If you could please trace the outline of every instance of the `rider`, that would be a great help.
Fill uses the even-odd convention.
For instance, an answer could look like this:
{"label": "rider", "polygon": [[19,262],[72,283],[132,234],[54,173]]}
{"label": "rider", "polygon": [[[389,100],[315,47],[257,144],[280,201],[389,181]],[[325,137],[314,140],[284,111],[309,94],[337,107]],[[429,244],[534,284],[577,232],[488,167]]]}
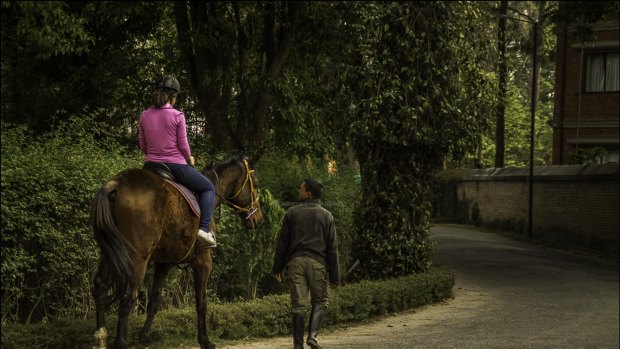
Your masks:
{"label": "rider", "polygon": [[177,181],[198,194],[201,214],[198,236],[208,248],[217,246],[214,233],[210,228],[211,219],[215,200],[215,189],[211,181],[204,175],[194,168],[194,161],[187,138],[185,114],[173,108],[179,97],[180,85],[177,79],[171,75],[164,75],[156,84],[153,97],[154,105],[143,111],[140,117],[139,137],[141,149],[146,156],[145,161],[163,163],[168,166]]}

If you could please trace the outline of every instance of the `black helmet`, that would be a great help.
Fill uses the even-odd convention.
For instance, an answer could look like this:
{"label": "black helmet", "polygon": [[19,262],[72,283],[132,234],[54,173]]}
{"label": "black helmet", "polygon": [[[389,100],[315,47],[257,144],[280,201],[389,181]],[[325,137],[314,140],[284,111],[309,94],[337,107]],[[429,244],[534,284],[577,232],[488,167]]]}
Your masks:
{"label": "black helmet", "polygon": [[159,88],[169,88],[177,92],[177,93],[181,92],[180,89],[180,85],[177,79],[172,75],[164,75],[160,80],[156,82],[156,87]]}

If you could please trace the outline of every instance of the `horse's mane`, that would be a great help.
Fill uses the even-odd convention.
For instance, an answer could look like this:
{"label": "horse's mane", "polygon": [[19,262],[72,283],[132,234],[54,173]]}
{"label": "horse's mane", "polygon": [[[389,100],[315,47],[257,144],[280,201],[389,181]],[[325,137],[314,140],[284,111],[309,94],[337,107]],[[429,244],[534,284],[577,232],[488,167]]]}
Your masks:
{"label": "horse's mane", "polygon": [[205,171],[207,170],[218,171],[226,167],[230,166],[234,164],[238,164],[239,163],[245,159],[243,156],[239,157],[240,156],[236,156],[228,159],[217,162],[210,166],[205,167]]}

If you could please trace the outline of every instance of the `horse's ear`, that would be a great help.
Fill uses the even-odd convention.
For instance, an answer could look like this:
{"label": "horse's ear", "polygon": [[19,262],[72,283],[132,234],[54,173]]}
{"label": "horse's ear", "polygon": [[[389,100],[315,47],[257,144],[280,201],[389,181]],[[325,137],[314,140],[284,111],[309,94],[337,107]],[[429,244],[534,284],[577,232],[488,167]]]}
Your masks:
{"label": "horse's ear", "polygon": [[253,155],[250,162],[254,165],[257,163],[264,153],[266,148],[262,147],[254,154]]}

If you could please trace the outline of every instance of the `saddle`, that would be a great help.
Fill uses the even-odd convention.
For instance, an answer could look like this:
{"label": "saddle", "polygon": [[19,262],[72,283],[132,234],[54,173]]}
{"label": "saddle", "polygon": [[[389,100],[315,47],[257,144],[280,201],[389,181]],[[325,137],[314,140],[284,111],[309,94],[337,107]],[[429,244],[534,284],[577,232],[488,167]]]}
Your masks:
{"label": "saddle", "polygon": [[145,162],[142,169],[151,171],[163,177],[166,182],[170,184],[181,193],[189,205],[193,213],[198,217],[200,217],[200,209],[197,194],[178,182],[177,181],[169,167],[165,163],[151,162]]}
{"label": "saddle", "polygon": [[143,168],[141,169],[153,171],[158,174],[162,177],[168,180],[175,181],[176,181],[175,177],[170,169],[167,165],[163,163],[153,162],[144,162]]}

